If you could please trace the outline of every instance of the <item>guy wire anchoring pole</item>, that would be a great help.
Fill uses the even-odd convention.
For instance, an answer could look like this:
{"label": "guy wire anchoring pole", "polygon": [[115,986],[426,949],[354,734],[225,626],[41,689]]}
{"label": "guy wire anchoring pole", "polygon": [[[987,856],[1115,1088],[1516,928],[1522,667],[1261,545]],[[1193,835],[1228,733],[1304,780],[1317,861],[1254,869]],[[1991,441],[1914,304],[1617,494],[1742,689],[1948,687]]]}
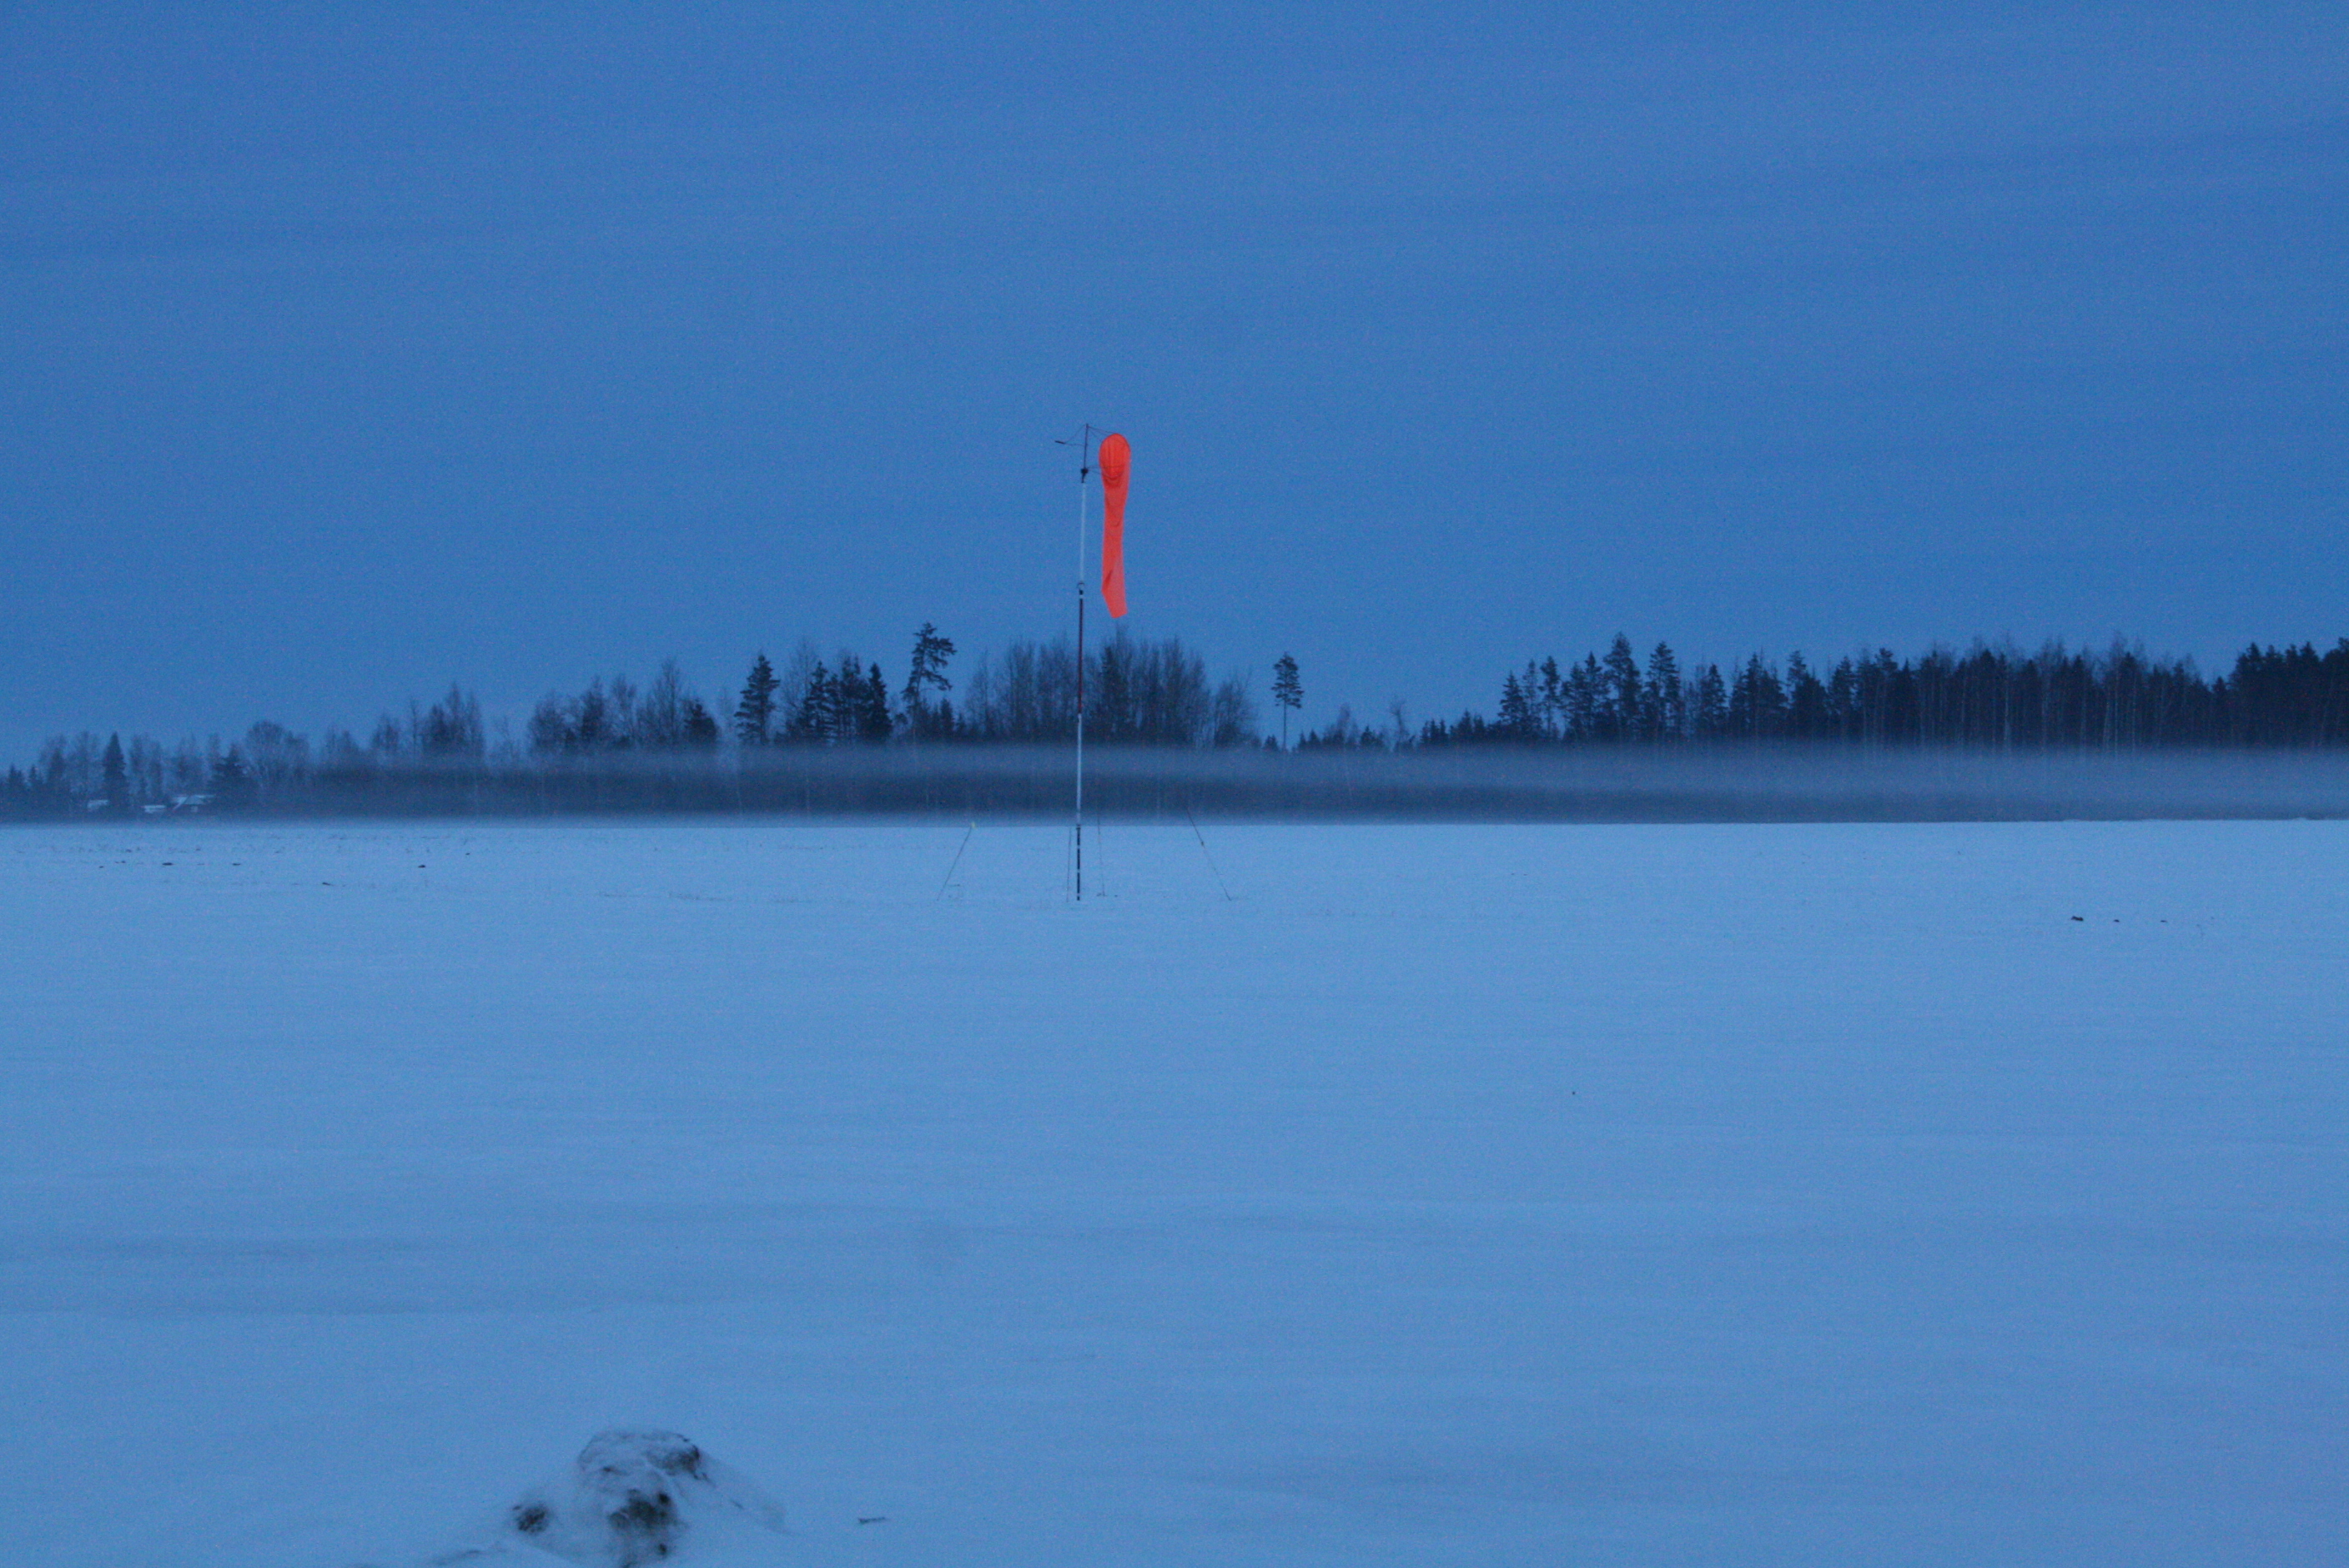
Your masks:
{"label": "guy wire anchoring pole", "polygon": [[975,833],[976,823],[974,819],[967,830],[966,836],[959,845],[934,902],[942,901],[952,882],[954,874],[971,838]]}

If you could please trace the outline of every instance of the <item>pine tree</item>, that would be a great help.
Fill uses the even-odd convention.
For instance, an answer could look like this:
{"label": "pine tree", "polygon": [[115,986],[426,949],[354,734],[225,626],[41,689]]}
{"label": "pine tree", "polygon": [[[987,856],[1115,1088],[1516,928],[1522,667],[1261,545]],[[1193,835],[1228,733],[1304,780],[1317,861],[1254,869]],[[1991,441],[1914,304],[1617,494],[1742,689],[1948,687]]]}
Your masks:
{"label": "pine tree", "polygon": [[1670,740],[1684,738],[1686,728],[1685,699],[1677,660],[1668,644],[1660,642],[1651,655],[1641,695],[1641,729],[1648,738]]}
{"label": "pine tree", "polygon": [[1785,726],[1788,734],[1798,739],[1813,739],[1828,734],[1828,693],[1798,650],[1789,655],[1785,676],[1787,705]]}
{"label": "pine tree", "polygon": [[1715,739],[1726,734],[1729,727],[1728,703],[1723,678],[1718,664],[1708,664],[1697,678],[1690,719],[1691,732],[1696,738]]}
{"label": "pine tree", "polygon": [[872,746],[887,742],[895,722],[881,667],[876,662],[870,665],[867,677],[858,682],[851,672],[843,683],[850,688],[849,720],[854,739]]}
{"label": "pine tree", "polygon": [[485,734],[478,700],[453,683],[445,697],[410,722],[419,751],[427,758],[449,759],[460,758],[478,760],[485,754]]}
{"label": "pine tree", "polygon": [[1568,731],[1566,683],[1557,659],[1553,656],[1545,660],[1540,666],[1541,686],[1537,701],[1541,725],[1546,736],[1561,737]]}
{"label": "pine tree", "polygon": [[103,755],[101,785],[109,810],[115,815],[126,815],[130,811],[129,781],[123,749],[117,733],[110,736]]}
{"label": "pine tree", "polygon": [[809,674],[797,711],[789,724],[787,732],[791,738],[805,744],[827,743],[833,736],[834,683],[825,664],[819,659]]}
{"label": "pine tree", "polygon": [[1635,738],[1639,729],[1640,676],[1637,659],[1628,637],[1619,632],[1613,641],[1604,665],[1606,675],[1605,698],[1608,725],[1615,738]]}
{"label": "pine tree", "polygon": [[1840,659],[1826,684],[1826,720],[1830,732],[1839,738],[1849,739],[1857,738],[1860,713],[1859,696],[1859,679],[1851,659],[1847,656]]}
{"label": "pine tree", "polygon": [[861,684],[858,663],[851,656],[842,656],[828,684],[824,727],[826,738],[834,745],[844,744],[853,739],[856,732]]}
{"label": "pine tree", "polygon": [[213,760],[209,781],[211,791],[222,806],[235,806],[246,803],[254,792],[253,776],[238,748],[232,746]]}
{"label": "pine tree", "polygon": [[1784,689],[1777,676],[1760,653],[1754,653],[1740,669],[1729,695],[1729,727],[1732,732],[1746,738],[1773,738],[1784,733],[1785,714]]}
{"label": "pine tree", "polygon": [[681,744],[688,749],[707,751],[715,749],[719,740],[719,727],[715,717],[697,695],[688,694],[683,699]]}
{"label": "pine tree", "polygon": [[[952,688],[953,682],[945,675],[946,665],[957,651],[953,642],[938,633],[934,624],[926,621],[917,632],[901,698],[906,726],[918,738],[951,735],[953,727],[953,707],[943,700],[943,694]],[[930,695],[934,690],[942,698],[935,707],[931,705]]]}
{"label": "pine tree", "polygon": [[1288,746],[1288,723],[1289,713],[1301,707],[1303,695],[1298,663],[1291,655],[1284,653],[1275,664],[1272,694],[1282,713],[1282,747],[1285,750]]}
{"label": "pine tree", "polygon": [[1506,676],[1499,706],[1496,727],[1514,739],[1523,740],[1530,738],[1532,727],[1532,706],[1517,674],[1513,671]]}
{"label": "pine tree", "polygon": [[1595,655],[1587,655],[1584,661],[1573,668],[1568,678],[1566,702],[1570,738],[1586,741],[1601,738],[1601,697],[1604,677]]}
{"label": "pine tree", "polygon": [[743,747],[762,746],[771,743],[777,692],[781,683],[762,649],[750,668],[733,717],[735,734]]}

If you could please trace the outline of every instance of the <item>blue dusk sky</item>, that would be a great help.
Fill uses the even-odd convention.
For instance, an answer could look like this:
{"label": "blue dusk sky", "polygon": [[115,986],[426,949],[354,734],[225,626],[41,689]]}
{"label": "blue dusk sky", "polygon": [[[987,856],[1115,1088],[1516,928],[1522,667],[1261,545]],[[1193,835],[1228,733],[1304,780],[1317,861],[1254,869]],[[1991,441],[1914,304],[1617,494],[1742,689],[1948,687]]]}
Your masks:
{"label": "blue dusk sky", "polygon": [[517,720],[539,695],[671,656],[727,706],[754,651],[853,645],[896,678],[926,619],[974,654],[1071,625],[1077,501],[1062,437],[1088,419],[1133,441],[1129,628],[1193,642],[1216,674],[1300,659],[1311,720],[1491,706],[1504,670],[1531,656],[1668,638],[1688,661],[2006,636],[2143,643],[2220,666],[2247,639],[2331,642],[2349,629],[2349,7],[2332,5],[1246,6],[10,5],[0,29],[0,762],[61,731],[236,734],[262,717],[317,735],[461,683]]}

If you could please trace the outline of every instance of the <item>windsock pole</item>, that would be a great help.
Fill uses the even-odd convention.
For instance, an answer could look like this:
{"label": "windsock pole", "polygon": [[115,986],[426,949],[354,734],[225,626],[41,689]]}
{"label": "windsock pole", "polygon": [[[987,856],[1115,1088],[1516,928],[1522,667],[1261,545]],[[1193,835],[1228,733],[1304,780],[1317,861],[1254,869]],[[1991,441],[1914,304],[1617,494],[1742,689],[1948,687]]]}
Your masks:
{"label": "windsock pole", "polygon": [[[1074,890],[1077,902],[1082,899],[1083,759],[1087,547],[1089,476],[1094,464],[1093,428],[1088,424],[1081,427],[1078,548],[1075,737]],[[1123,435],[1104,431],[1098,456],[1104,480],[1103,545],[1103,600],[1112,620],[1126,614],[1123,544],[1123,525],[1131,450]]]}
{"label": "windsock pole", "polygon": [[1087,558],[1088,487],[1092,428],[1087,424],[1080,433],[1080,502],[1078,514],[1075,747],[1074,832],[1074,891],[1076,903],[1083,901],[1083,761],[1085,671],[1085,624]]}

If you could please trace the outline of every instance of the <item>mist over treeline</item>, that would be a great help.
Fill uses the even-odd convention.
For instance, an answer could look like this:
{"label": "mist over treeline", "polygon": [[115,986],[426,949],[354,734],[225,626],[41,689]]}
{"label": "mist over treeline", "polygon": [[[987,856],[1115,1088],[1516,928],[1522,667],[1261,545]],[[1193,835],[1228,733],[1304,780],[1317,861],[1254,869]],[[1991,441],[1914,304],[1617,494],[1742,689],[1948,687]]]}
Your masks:
{"label": "mist over treeline", "polygon": [[[622,674],[544,696],[520,727],[484,720],[478,699],[460,685],[358,731],[330,728],[317,741],[262,719],[238,738],[58,736],[0,780],[0,816],[23,820],[219,812],[279,815],[654,810],[1059,810],[1066,766],[1045,753],[1074,738],[1081,677],[1087,744],[1102,748],[1104,806],[1123,794],[1135,810],[1421,812],[1440,798],[1470,814],[1609,814],[1602,797],[1634,815],[1731,814],[1713,785],[1658,789],[1656,765],[1740,759],[1750,780],[1764,757],[1785,779],[1790,758],[1938,753],[2127,758],[2158,753],[2269,754],[2349,749],[2349,645],[2247,647],[2226,676],[2204,678],[2190,659],[2158,659],[2117,640],[2102,653],[2051,643],[2033,652],[1983,643],[1904,658],[1885,650],[1843,657],[1823,671],[1798,654],[1684,668],[1667,643],[1640,656],[1626,635],[1574,661],[1543,656],[1503,674],[1495,709],[1413,722],[1400,698],[1371,720],[1341,705],[1319,726],[1301,722],[1310,676],[1284,654],[1264,689],[1279,727],[1269,732],[1254,682],[1238,671],[1210,681],[1204,658],[1177,639],[1113,635],[1079,659],[1070,641],[1021,639],[956,673],[956,645],[926,623],[895,682],[877,660],[803,642],[779,665],[761,652],[728,697],[706,700],[670,660],[642,686]],[[1310,762],[1419,758],[1375,775]],[[1634,760],[1635,775],[1593,769],[1608,757]],[[2329,783],[2293,809],[2327,811]],[[1176,763],[1182,753],[1226,758],[1219,768]],[[1783,799],[1827,798],[1808,784]]]}

